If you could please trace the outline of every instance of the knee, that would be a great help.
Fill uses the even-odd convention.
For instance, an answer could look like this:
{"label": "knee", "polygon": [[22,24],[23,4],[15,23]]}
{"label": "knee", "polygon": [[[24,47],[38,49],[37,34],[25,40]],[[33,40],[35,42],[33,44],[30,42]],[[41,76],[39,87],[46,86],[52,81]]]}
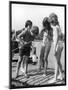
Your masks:
{"label": "knee", "polygon": [[46,58],[45,63],[48,64],[48,60]]}
{"label": "knee", "polygon": [[18,63],[21,63],[22,62],[22,58],[19,58]]}
{"label": "knee", "polygon": [[23,60],[19,60],[18,63],[20,64],[22,61]]}
{"label": "knee", "polygon": [[44,58],[45,62],[47,62],[47,55],[45,55]]}
{"label": "knee", "polygon": [[61,61],[60,63],[60,60],[57,60],[58,65],[60,65]]}
{"label": "knee", "polygon": [[42,61],[43,57],[41,55],[40,57],[40,61]]}

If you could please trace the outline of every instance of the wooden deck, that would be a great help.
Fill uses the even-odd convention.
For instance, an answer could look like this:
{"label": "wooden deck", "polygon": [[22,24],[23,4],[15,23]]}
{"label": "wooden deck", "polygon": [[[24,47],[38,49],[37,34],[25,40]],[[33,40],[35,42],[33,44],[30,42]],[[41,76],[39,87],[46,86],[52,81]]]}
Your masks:
{"label": "wooden deck", "polygon": [[[35,68],[37,68],[37,66],[31,65],[29,65],[28,74],[29,77],[28,78],[24,76],[22,72],[21,71],[20,69],[19,76],[18,78],[15,78],[16,74],[16,61],[15,64],[12,65],[13,69],[12,67],[12,85],[16,86],[14,87],[23,86],[23,87],[26,86],[24,87],[31,86],[39,86],[44,85],[53,84],[50,82],[54,77],[54,69],[49,68],[51,69],[49,69],[48,67],[47,72],[46,76],[43,76],[44,70],[38,71],[39,70]],[[65,82],[65,80],[58,80],[55,82],[52,83],[54,84],[64,84]],[[30,67],[32,67],[31,69],[30,71]]]}
{"label": "wooden deck", "polygon": [[[37,65],[33,65],[29,64],[28,68],[28,72],[29,78],[26,78],[23,74],[21,70],[20,69],[19,76],[19,77],[15,79],[16,75],[16,71],[17,63],[16,61],[18,60],[19,54],[14,55],[12,62],[12,86],[16,87],[20,87],[21,86],[22,87],[35,86],[48,85],[53,83],[49,82],[54,78],[54,67],[55,59],[53,53],[53,47],[52,45],[51,49],[48,59],[48,68],[50,69],[47,69],[47,73],[46,77],[43,76],[44,70],[40,70],[42,71],[38,72],[38,63]],[[40,52],[41,44],[40,42],[36,43],[35,45],[37,48],[37,56],[39,57]],[[64,54],[64,49],[62,53],[61,59],[63,70],[66,68],[64,68],[65,66],[64,61],[65,63]],[[52,84],[64,84],[65,82],[65,80],[57,80],[57,81]]]}

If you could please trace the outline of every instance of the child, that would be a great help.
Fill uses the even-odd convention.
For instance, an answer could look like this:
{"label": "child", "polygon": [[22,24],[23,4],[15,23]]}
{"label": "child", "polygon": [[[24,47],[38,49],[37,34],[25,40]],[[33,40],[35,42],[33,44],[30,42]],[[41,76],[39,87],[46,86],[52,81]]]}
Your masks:
{"label": "child", "polygon": [[[53,39],[54,49],[53,47],[54,51],[54,55],[56,59],[55,62],[55,76],[52,80],[51,82],[53,82],[57,80],[59,78],[62,80],[63,79],[62,74],[62,65],[60,59],[61,59],[61,55],[63,48],[63,38],[59,24],[57,15],[53,13],[51,15],[50,13],[49,19],[50,17],[51,26],[53,30]],[[58,76],[58,72],[59,70],[59,74]]]}
{"label": "child", "polygon": [[40,64],[39,69],[40,71],[43,66],[44,70],[44,75],[42,76],[46,76],[46,72],[48,65],[48,56],[50,51],[52,39],[52,28],[50,26],[49,18],[47,17],[45,17],[43,21],[43,31],[42,29],[43,37],[42,46],[40,56]]}
{"label": "child", "polygon": [[[32,32],[31,31],[32,25],[32,21],[28,20],[27,20],[25,24],[25,30],[21,32],[18,36],[18,37],[20,41],[20,45],[19,52],[20,56],[18,62],[17,69],[17,73],[16,77],[18,77],[19,71],[21,64],[22,63],[23,63],[23,67],[24,71],[23,69],[24,73],[24,74],[27,78],[27,73],[28,63],[28,59],[30,55],[31,45],[31,41],[35,40],[34,39],[34,36]],[[22,37],[23,40],[21,40]],[[23,44],[23,42],[24,42],[24,43]]]}

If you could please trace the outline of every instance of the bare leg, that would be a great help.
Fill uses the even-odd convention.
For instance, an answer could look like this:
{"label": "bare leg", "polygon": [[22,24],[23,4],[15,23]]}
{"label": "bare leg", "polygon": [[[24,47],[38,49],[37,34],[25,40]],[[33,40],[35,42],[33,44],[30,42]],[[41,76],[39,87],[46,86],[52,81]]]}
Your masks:
{"label": "bare leg", "polygon": [[62,78],[62,74],[63,70],[62,69],[62,65],[60,60],[62,51],[61,50],[58,54],[58,56],[56,56],[58,66],[59,74],[60,78]]}
{"label": "bare leg", "polygon": [[21,64],[23,58],[21,57],[20,56],[17,64],[17,71],[16,78],[18,76],[19,72],[19,71]]}
{"label": "bare leg", "polygon": [[47,69],[48,65],[48,61],[46,56],[44,64],[44,73],[46,74]]}
{"label": "bare leg", "polygon": [[49,83],[53,83],[56,82],[57,78],[57,74],[58,68],[57,60],[55,58],[55,72],[54,76],[49,82]]}
{"label": "bare leg", "polygon": [[61,59],[61,55],[63,48],[64,47],[59,47],[58,45],[57,51],[55,55],[57,62],[57,67],[58,65],[56,73],[56,79],[58,75],[58,71],[59,71],[59,75],[62,79],[62,73],[63,69],[62,71],[62,65],[60,59]]}
{"label": "bare leg", "polygon": [[40,62],[39,65],[40,63],[39,68],[41,71],[41,68],[44,68],[44,61],[43,57],[41,59],[40,57]]}
{"label": "bare leg", "polygon": [[27,72],[28,66],[28,56],[24,56],[23,67],[25,71],[24,73],[26,77],[27,76]]}
{"label": "bare leg", "polygon": [[41,50],[40,57],[39,66],[39,70],[41,70],[41,67],[44,67],[44,57],[45,47],[42,47]]}
{"label": "bare leg", "polygon": [[[48,56],[50,51],[51,45],[47,46],[45,49],[44,60],[45,64],[44,62],[44,70],[45,68],[44,72],[46,75],[46,71],[48,67]],[[50,43],[49,42],[49,44],[50,44]]]}
{"label": "bare leg", "polygon": [[25,66],[25,72],[27,75],[28,63],[28,56],[26,56],[25,60],[26,58],[25,63],[26,61]]}
{"label": "bare leg", "polygon": [[23,56],[22,66],[24,69],[25,63],[25,56]]}
{"label": "bare leg", "polygon": [[57,78],[62,80],[63,78],[63,72],[61,62],[59,62],[58,66],[59,64],[59,74]]}
{"label": "bare leg", "polygon": [[58,66],[56,58],[55,61],[55,69],[54,80],[57,80],[58,70]]}
{"label": "bare leg", "polygon": [[58,65],[59,63],[59,68],[62,74],[63,71],[61,61],[60,61],[63,48],[62,47],[59,58],[59,62]]}
{"label": "bare leg", "polygon": [[62,65],[60,61],[59,63],[59,67],[61,74],[63,72],[62,67]]}
{"label": "bare leg", "polygon": [[42,61],[42,66],[44,69],[44,63],[45,63],[43,58]]}
{"label": "bare leg", "polygon": [[23,56],[22,65],[22,70],[20,70],[24,73],[22,74],[25,74],[25,67],[24,69],[25,65],[25,56]]}

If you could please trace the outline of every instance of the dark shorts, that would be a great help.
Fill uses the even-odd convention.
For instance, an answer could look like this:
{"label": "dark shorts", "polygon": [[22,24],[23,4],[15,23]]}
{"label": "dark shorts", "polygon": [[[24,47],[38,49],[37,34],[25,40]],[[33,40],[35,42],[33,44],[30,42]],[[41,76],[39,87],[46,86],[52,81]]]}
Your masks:
{"label": "dark shorts", "polygon": [[20,48],[19,53],[19,54],[21,57],[25,55],[28,56],[30,56],[31,46],[32,45],[26,44],[28,45],[24,45],[24,46]]}

